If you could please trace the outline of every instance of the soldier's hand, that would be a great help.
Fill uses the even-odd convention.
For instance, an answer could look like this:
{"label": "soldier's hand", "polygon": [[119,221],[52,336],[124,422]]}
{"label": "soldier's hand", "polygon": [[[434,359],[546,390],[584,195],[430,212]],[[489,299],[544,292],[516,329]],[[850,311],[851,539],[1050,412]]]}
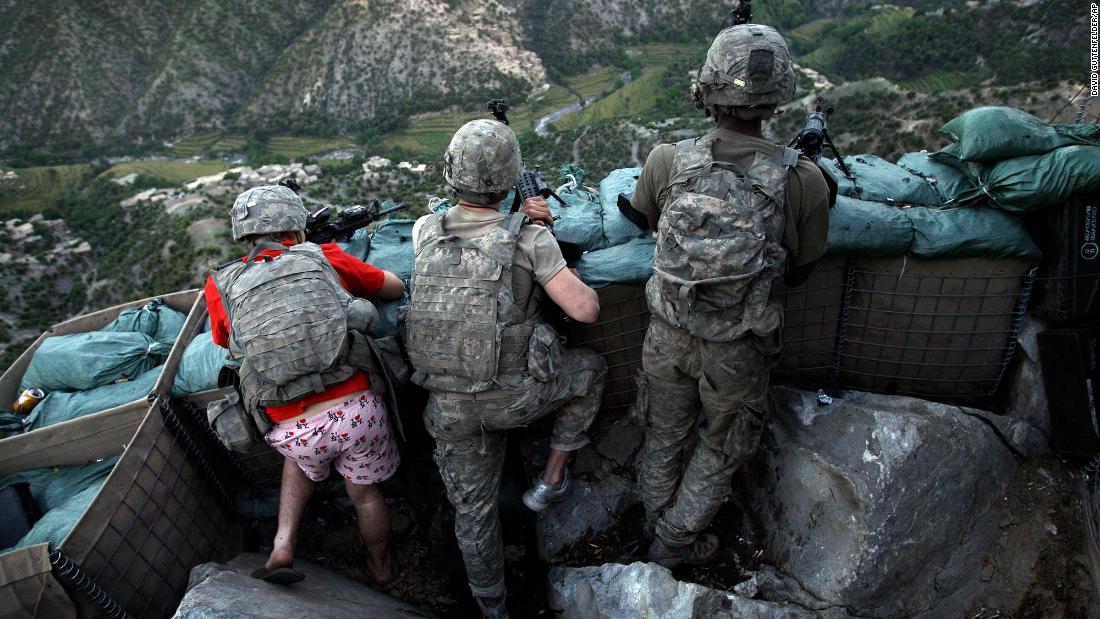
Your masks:
{"label": "soldier's hand", "polygon": [[534,223],[546,226],[553,226],[553,217],[548,204],[544,198],[538,196],[527,199],[523,204],[522,210],[525,215]]}

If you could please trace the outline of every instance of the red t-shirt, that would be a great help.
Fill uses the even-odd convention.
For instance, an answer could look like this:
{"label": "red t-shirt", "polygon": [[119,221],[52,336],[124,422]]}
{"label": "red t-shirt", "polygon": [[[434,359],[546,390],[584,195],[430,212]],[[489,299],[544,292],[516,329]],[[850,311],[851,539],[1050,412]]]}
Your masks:
{"label": "red t-shirt", "polygon": [[[346,253],[334,243],[320,244],[325,257],[336,271],[344,288],[354,296],[363,298],[372,297],[381,290],[384,279],[384,271],[365,263]],[[298,401],[285,405],[266,408],[266,412],[273,422],[278,423],[297,416],[313,403],[336,398],[370,388],[365,373],[359,372],[353,377],[318,394],[312,394]],[[213,342],[228,349],[229,326],[223,304],[211,276],[206,283],[204,294],[207,303]],[[274,257],[282,253],[275,250],[265,250],[262,254]],[[284,240],[283,245],[289,247],[295,243]]]}

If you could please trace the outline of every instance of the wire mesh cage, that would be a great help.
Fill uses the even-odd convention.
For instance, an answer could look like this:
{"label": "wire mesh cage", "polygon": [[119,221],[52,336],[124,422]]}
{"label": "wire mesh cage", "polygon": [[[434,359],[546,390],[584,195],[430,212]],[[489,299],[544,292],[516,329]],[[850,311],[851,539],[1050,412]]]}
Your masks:
{"label": "wire mesh cage", "polygon": [[234,521],[235,482],[217,465],[216,454],[203,444],[193,415],[165,401],[154,405],[99,493],[70,534],[51,555],[55,575],[82,606],[81,615],[109,614],[114,616],[151,617],[170,617],[185,592],[191,568],[204,562],[229,559],[240,552],[241,533]]}
{"label": "wire mesh cage", "polygon": [[600,303],[600,318],[597,323],[588,325],[570,321],[560,325],[558,330],[566,339],[566,345],[572,347],[587,347],[602,355],[608,363],[608,370],[601,410],[625,412],[634,402],[637,390],[636,377],[641,367],[642,348],[650,317],[643,286],[615,285],[597,291]]}
{"label": "wire mesh cage", "polygon": [[1019,330],[1025,316],[1035,271],[1031,264],[1021,260],[968,258],[956,260],[926,260],[903,258],[831,258],[821,265],[803,287],[785,291],[784,357],[776,379],[809,388],[846,388],[905,395],[983,406],[992,404],[1015,349]]}

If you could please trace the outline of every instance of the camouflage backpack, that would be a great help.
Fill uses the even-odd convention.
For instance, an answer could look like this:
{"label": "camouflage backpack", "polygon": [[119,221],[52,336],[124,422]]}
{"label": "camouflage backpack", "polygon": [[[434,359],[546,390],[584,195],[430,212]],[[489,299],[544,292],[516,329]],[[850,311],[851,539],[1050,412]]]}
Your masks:
{"label": "camouflage backpack", "polygon": [[[235,264],[214,273],[214,281],[222,300],[230,327],[230,355],[242,363],[238,372],[244,407],[257,418],[263,407],[290,403],[351,378],[357,370],[347,363],[350,330],[357,327],[373,309],[366,300],[356,299],[344,289],[336,272],[325,258],[319,246],[308,242],[288,247],[273,243],[259,243],[244,262]],[[267,248],[282,252],[276,259],[266,256],[260,261],[253,260]]]}
{"label": "camouflage backpack", "polygon": [[420,230],[409,305],[404,318],[403,333],[410,362],[415,371],[413,381],[430,390],[469,393],[481,392],[504,386],[519,386],[525,372],[541,380],[549,380],[560,360],[557,338],[550,327],[540,322],[527,320],[527,311],[514,303],[512,287],[512,266],[520,231],[526,219],[522,214],[509,215],[488,233],[478,238],[467,240],[445,233],[443,223],[446,212],[428,216]]}
{"label": "camouflage backpack", "polygon": [[647,284],[647,298],[651,311],[659,318],[702,339],[712,341],[731,341],[751,331],[764,336],[781,326],[782,312],[772,298],[772,283],[785,271],[786,251],[780,244],[784,227],[784,204],[788,175],[797,163],[797,151],[781,146],[770,152],[758,152],[747,174],[731,163],[713,160],[714,136],[677,143],[666,203],[658,224],[653,276]]}

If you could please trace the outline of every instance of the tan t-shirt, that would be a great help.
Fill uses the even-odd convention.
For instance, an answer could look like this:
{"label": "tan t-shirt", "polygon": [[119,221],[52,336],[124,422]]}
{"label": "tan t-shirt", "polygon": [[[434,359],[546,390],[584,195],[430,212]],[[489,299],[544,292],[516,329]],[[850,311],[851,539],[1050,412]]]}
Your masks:
{"label": "tan t-shirt", "polygon": [[[800,157],[797,166],[789,177],[786,197],[785,224],[782,244],[788,251],[788,267],[804,266],[821,258],[825,254],[829,217],[829,196],[828,187],[821,172],[812,161]],[[633,208],[648,216],[658,216],[665,205],[676,148],[674,144],[661,144],[653,149],[645,163],[632,198]],[[774,149],[775,145],[766,140],[724,129],[717,128],[710,134],[718,139],[714,148],[715,160],[733,162],[743,170],[749,169],[757,152]]]}
{"label": "tan t-shirt", "polygon": [[[522,227],[513,261],[513,296],[518,307],[526,307],[530,310],[538,309],[528,307],[536,284],[544,286],[567,265],[555,239],[549,230],[540,225],[529,224]],[[477,211],[456,205],[445,214],[443,222],[444,231],[464,239],[473,239],[484,235],[504,219],[505,213],[486,209]],[[420,232],[425,218],[420,218],[413,229],[414,248],[419,248]]]}

